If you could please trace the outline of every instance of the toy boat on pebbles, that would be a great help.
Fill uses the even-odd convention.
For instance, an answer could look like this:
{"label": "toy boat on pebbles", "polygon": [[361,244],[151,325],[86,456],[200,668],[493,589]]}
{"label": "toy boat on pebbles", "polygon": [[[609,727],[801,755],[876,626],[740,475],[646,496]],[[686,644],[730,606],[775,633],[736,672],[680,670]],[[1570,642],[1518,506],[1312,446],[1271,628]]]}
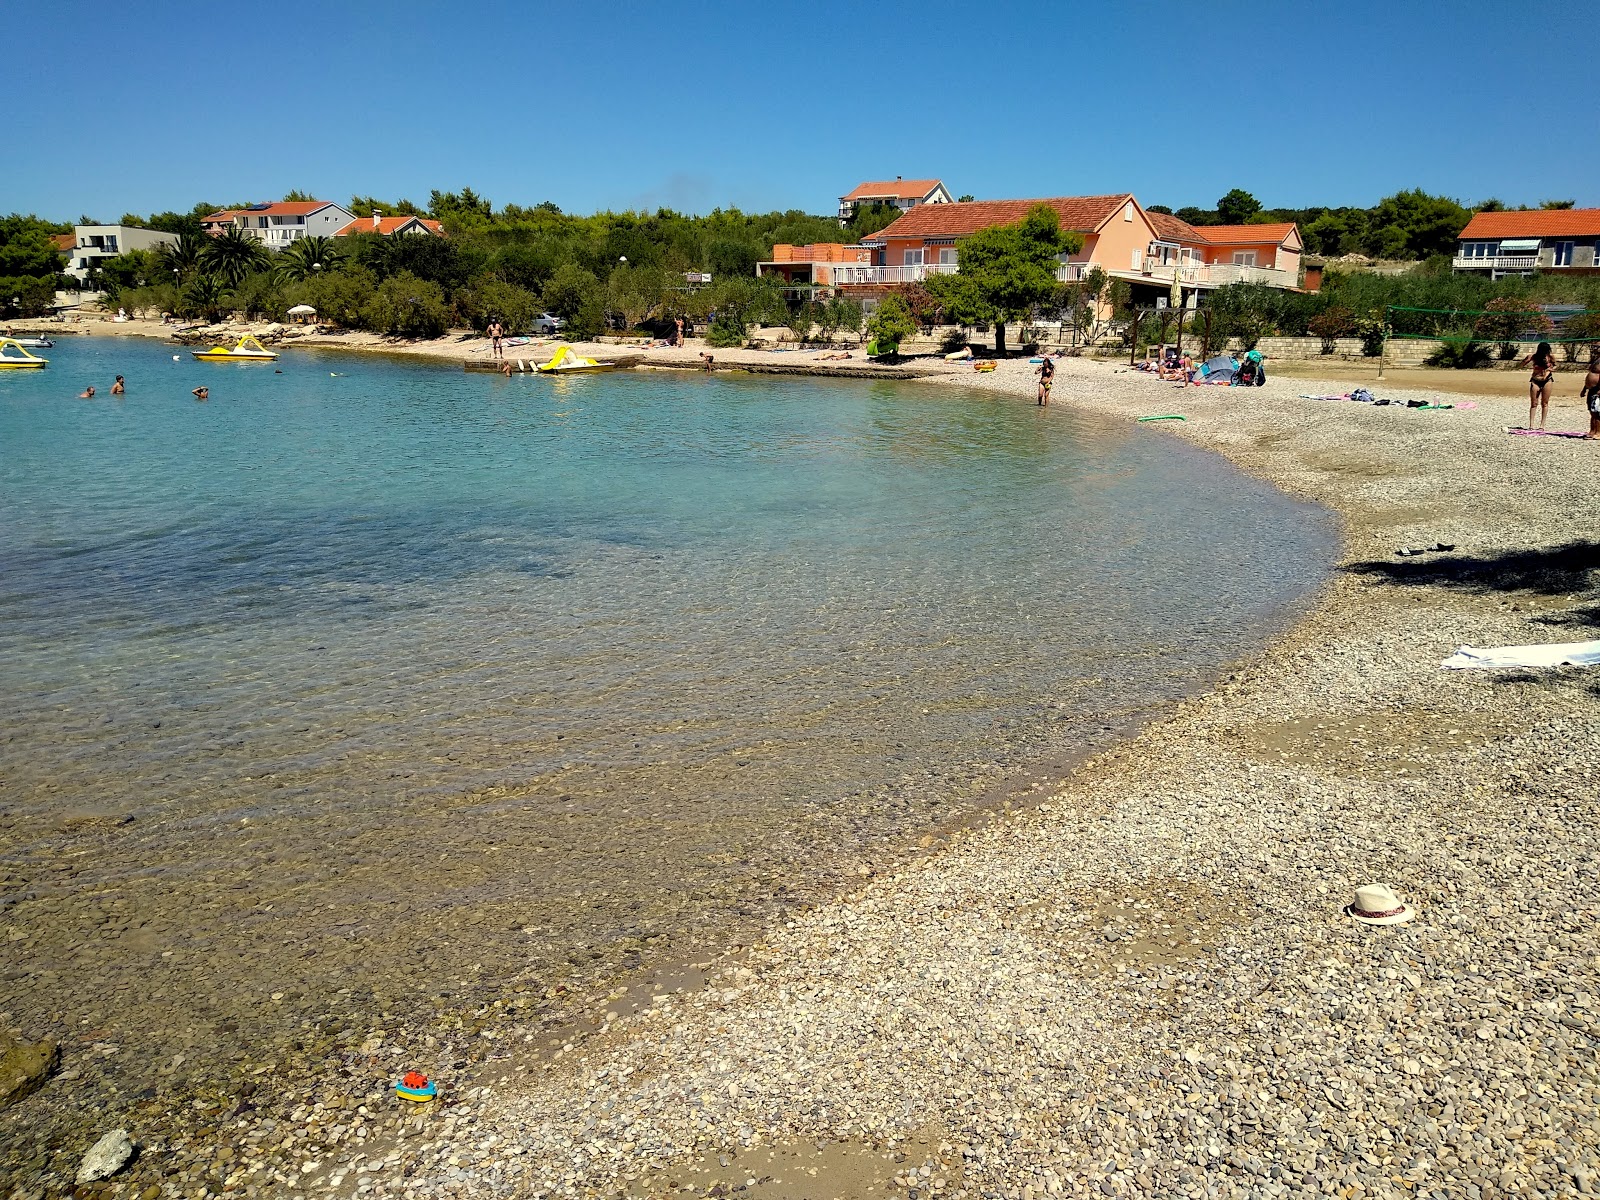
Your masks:
{"label": "toy boat on pebbles", "polygon": [[399,1098],[418,1103],[426,1103],[436,1098],[438,1093],[437,1084],[429,1080],[425,1074],[414,1070],[406,1073],[394,1086]]}

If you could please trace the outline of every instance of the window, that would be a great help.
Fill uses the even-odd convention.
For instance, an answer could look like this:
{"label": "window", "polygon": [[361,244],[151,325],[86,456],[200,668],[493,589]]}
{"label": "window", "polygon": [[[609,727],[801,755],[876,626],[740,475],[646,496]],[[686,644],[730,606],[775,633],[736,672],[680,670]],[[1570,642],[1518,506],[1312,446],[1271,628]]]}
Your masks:
{"label": "window", "polygon": [[944,248],[939,250],[939,263],[942,265],[956,265],[958,261],[956,249],[950,248]]}
{"label": "window", "polygon": [[1253,267],[1256,265],[1256,253],[1253,249],[1248,251],[1237,251],[1233,252],[1231,261],[1235,265]]}
{"label": "window", "polygon": [[1574,246],[1573,241],[1561,241],[1555,243],[1554,256],[1554,265],[1558,267],[1571,266]]}
{"label": "window", "polygon": [[1133,204],[1130,200],[1125,206],[1124,213],[1124,222],[1131,222],[1133,218]]}
{"label": "window", "polygon": [[908,249],[903,252],[903,264],[906,266],[921,266],[924,262],[924,249]]}

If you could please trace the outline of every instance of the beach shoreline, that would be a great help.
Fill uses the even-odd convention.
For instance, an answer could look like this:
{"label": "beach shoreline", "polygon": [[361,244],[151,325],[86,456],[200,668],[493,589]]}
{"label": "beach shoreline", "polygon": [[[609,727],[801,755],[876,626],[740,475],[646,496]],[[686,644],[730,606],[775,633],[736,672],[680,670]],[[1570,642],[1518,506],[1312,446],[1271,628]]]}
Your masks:
{"label": "beach shoreline", "polygon": [[[1447,676],[1443,690],[1458,699],[1452,715],[1471,712],[1484,720],[1455,722],[1482,732],[1479,742],[1450,741],[1439,754],[1405,744],[1419,770],[1372,780],[1367,757],[1352,764],[1349,746],[1334,745],[1343,734],[1320,727],[1328,710],[1297,676],[1317,656],[1360,663],[1362,671],[1334,686],[1339,719],[1366,720],[1371,709],[1398,713],[1432,695],[1439,654],[1426,660],[1388,659],[1373,650],[1387,638],[1402,638],[1418,603],[1400,596],[1422,596],[1423,611],[1444,628],[1471,631],[1475,593],[1384,572],[1397,546],[1427,542],[1457,544],[1462,554],[1505,553],[1539,536],[1543,505],[1573,512],[1582,471],[1593,471],[1592,447],[1551,440],[1505,438],[1499,426],[1520,419],[1515,402],[1486,400],[1475,410],[1420,412],[1298,399],[1298,390],[1332,390],[1301,378],[1274,378],[1265,389],[1177,389],[1110,363],[1066,359],[1058,376],[1056,404],[1038,415],[1047,420],[1060,407],[1081,406],[1113,419],[1184,410],[1191,420],[1142,430],[1153,438],[1178,433],[1293,494],[1327,505],[1343,519],[1344,568],[1293,629],[1207,692],[1180,703],[1176,712],[1069,773],[1043,809],[956,834],[946,848],[932,848],[928,857],[773,930],[765,941],[726,959],[704,961],[677,975],[668,972],[633,985],[632,997],[614,996],[567,1030],[588,1026],[588,1041],[564,1034],[541,1055],[513,1054],[502,1068],[504,1082],[443,1109],[443,1126],[420,1116],[381,1158],[363,1158],[370,1194],[475,1195],[499,1190],[520,1194],[599,1194],[601,1190],[666,1179],[649,1174],[653,1163],[698,1163],[709,1179],[721,1168],[721,1150],[705,1162],[706,1152],[726,1146],[742,1184],[744,1156],[775,1143],[821,1137],[847,1149],[821,1165],[833,1194],[883,1193],[876,1175],[890,1140],[921,1137],[947,1179],[938,1194],[1070,1194],[1095,1186],[1100,1194],[1147,1193],[1141,1173],[1155,1186],[1161,1167],[1139,1167],[1142,1145],[1132,1111],[1108,1111],[1090,1099],[1090,1082],[1122,1097],[1123,1110],[1136,1109],[1132,1096],[1177,1086],[1178,1076],[1206,1077],[1206,1068],[1186,1058],[1257,1064],[1272,1057],[1242,1053],[1220,1060],[1214,1048],[1230,1037],[1242,1045],[1252,1031],[1228,1023],[1226,1005],[1250,994],[1244,983],[1276,960],[1264,948],[1276,939],[1280,950],[1292,932],[1343,955],[1349,973],[1391,970],[1376,938],[1351,941],[1348,922],[1331,915],[1336,889],[1358,879],[1363,865],[1399,872],[1392,879],[1405,897],[1450,911],[1459,929],[1465,895],[1439,894],[1421,865],[1430,861],[1423,844],[1387,851],[1381,848],[1382,806],[1398,796],[1419,807],[1437,805],[1451,770],[1500,741],[1489,733],[1508,718],[1503,711],[1476,712],[1473,680]],[[988,1117],[1013,1111],[1021,1123],[1032,1100],[997,1091],[997,1104],[980,1117],[947,1096],[902,1114],[876,1086],[861,1089],[867,1100],[854,1112],[842,1097],[840,1061],[868,1062],[904,1091],[933,1081],[1009,1077],[1017,1063],[998,1035],[1026,1007],[1040,1029],[1040,1011],[1062,1015],[1011,968],[1027,963],[1076,1004],[1117,1010],[1121,1028],[1156,1029],[1168,1035],[1159,1050],[1118,1056],[1107,1040],[1107,1031],[1063,1016],[1058,1025],[1073,1038],[1072,1050],[1088,1066],[1068,1084],[1035,1077],[1047,1111],[1072,1112],[1073,1137],[1045,1135],[1043,1124],[1019,1137],[997,1139]],[[1316,894],[1319,908],[1306,928],[1277,914],[1262,929],[1219,911],[1218,867],[1247,868],[1251,888],[1304,897],[1304,869],[1291,861],[1251,859],[1243,847],[1211,824],[1246,818],[1256,830],[1303,832],[1281,796],[1266,815],[1241,814],[1223,784],[1247,784],[1266,771],[1290,772],[1279,760],[1286,757],[1308,779],[1272,780],[1275,788],[1329,791],[1316,797],[1312,810],[1326,821],[1335,799],[1357,805],[1349,821],[1366,840],[1367,860],[1318,864],[1330,890]],[[1102,918],[1090,882],[1105,882],[1106,863],[1091,854],[1074,863],[1062,846],[1088,830],[1114,841],[1122,862],[1144,867],[1144,895],[1160,855],[1177,854],[1188,866],[1171,874],[1174,922],[1190,921],[1200,950],[1167,963],[1154,941],[1133,927],[1147,915],[1135,899],[1105,920],[1130,926],[1132,939],[1083,938],[1080,917]],[[976,978],[998,971],[991,989],[955,998],[984,1004],[934,1021],[935,1039],[959,1069],[945,1071],[928,1036],[912,1037],[913,1052],[902,1061],[884,1055],[879,1043],[903,1022],[885,1018],[883,1030],[862,1023],[864,1013],[885,1011],[880,981],[856,963],[898,963],[895,979],[920,1013],[949,1000],[953,964],[960,963]],[[1013,359],[986,377],[951,364],[934,383],[988,392],[1001,402],[1032,402],[1032,367]],[[773,1012],[795,1017],[808,971],[837,982],[838,998],[810,996],[801,1025],[816,1032],[787,1045],[772,1046]],[[1173,1170],[1170,1187],[1185,1169],[1208,1185],[1237,1177],[1240,1188],[1256,1177],[1200,1142],[1198,1163]],[[559,1100],[577,1094],[630,1118],[626,1124],[598,1120],[588,1128],[581,1150],[573,1140],[573,1116]],[[1172,837],[1175,804],[1159,791],[1162,782],[1189,795],[1184,822],[1201,813],[1201,835],[1190,845]],[[1528,640],[1529,610],[1496,605],[1487,624],[1504,641]],[[1583,722],[1581,678],[1561,679],[1550,707],[1559,721]],[[1559,464],[1571,483],[1523,473],[1508,481],[1486,478],[1486,462],[1514,469],[1519,460]],[[1207,989],[1181,978],[1196,972],[1168,968],[1203,957],[1224,963],[1225,984]],[[346,1172],[323,1164],[301,1175],[308,1190],[364,1176],[354,1159]],[[693,1107],[700,1127],[685,1134],[680,1112],[666,1101],[696,1094],[713,1099]],[[1450,473],[1460,466],[1457,434],[1478,453],[1478,478],[1463,480]],[[1093,1153],[1127,1135],[1132,1137],[1117,1168],[1106,1171]],[[1178,1025],[1209,1028],[1211,1038],[1167,1052],[1185,1039],[1171,1032]],[[975,953],[987,934],[985,920],[1005,933],[1002,953]],[[929,926],[928,912],[960,909],[960,929]],[[1147,984],[1178,1012],[1162,1016],[1137,994]],[[1135,817],[1131,829],[1145,828],[1145,837],[1106,829],[1111,813]],[[766,355],[749,363],[792,357],[764,352],[712,352],[732,367],[746,354]],[[1471,498],[1441,507],[1435,496],[1448,482]],[[1051,886],[1069,885],[1070,905],[1035,879],[1039,862]],[[759,1182],[749,1193],[757,1198],[787,1194],[775,1184]],[[1536,582],[1517,593],[1549,601],[1533,571],[1521,577]],[[1242,725],[1262,736],[1241,751],[1235,727]],[[417,358],[461,359],[460,349],[442,347]],[[517,1136],[524,1147],[511,1158],[494,1152]],[[645,1081],[625,1088],[593,1082],[602,1077]],[[390,346],[355,346],[330,338],[345,348],[404,354]],[[1583,609],[1582,602],[1562,609],[1541,603],[1534,615]],[[815,1080],[795,1069],[800,1060],[820,1065]],[[1004,1018],[996,1022],[987,1011],[998,990]],[[963,1019],[984,1033],[962,1042]],[[1317,775],[1324,756],[1332,763],[1332,782]],[[1058,948],[1087,946],[1077,961]],[[694,346],[679,352],[685,365],[694,365]],[[1592,740],[1588,756],[1574,759],[1578,767],[1593,765]],[[1018,908],[1028,908],[1031,923],[1017,921]],[[650,1142],[635,1135],[634,1126],[649,1129]],[[1138,985],[1127,985],[1130,969],[1141,976]],[[587,1171],[569,1168],[578,1159],[588,1164]],[[1368,1163],[1347,1173],[1356,1181]],[[1035,1144],[1013,1154],[1017,1141]],[[1031,899],[1007,902],[1006,892]],[[1041,1033],[1034,1050],[1052,1039]],[[1578,592],[1593,588],[1585,575]],[[1482,933],[1481,917],[1468,927]],[[1138,1074],[1153,1065],[1156,1077]],[[1115,962],[1125,943],[1133,948]],[[859,1040],[846,1045],[845,1031]]]}
{"label": "beach shoreline", "polygon": [[[1573,922],[1596,907],[1589,862],[1599,833],[1588,801],[1600,764],[1593,682],[1576,669],[1506,678],[1438,668],[1456,645],[1581,639],[1594,622],[1596,551],[1575,528],[1554,535],[1551,516],[1577,512],[1595,465],[1589,444],[1504,436],[1520,415],[1517,398],[1425,411],[1299,399],[1307,381],[1278,379],[1251,391],[1174,388],[1097,364],[1068,361],[1058,376],[1056,401],[1124,419],[1177,410],[1189,416],[1148,436],[1182,436],[1342,516],[1345,546],[1337,576],[1293,629],[1214,688],[1068,775],[1043,807],[960,837],[915,865],[792,921],[736,961],[705,966],[705,982],[598,1022],[592,1042],[520,1064],[525,1080],[479,1098],[410,1152],[416,1194],[650,1195],[755,1181],[749,1195],[1070,1195],[1509,1194],[1587,1190],[1596,1169],[1592,1075],[1582,1068],[1600,973],[1593,932]],[[1419,915],[1406,926],[1362,927],[1343,913],[1355,886],[1389,882]],[[988,377],[950,379],[1015,403],[1032,396],[1030,368],[1011,361]],[[793,1190],[814,1144],[823,1175]],[[1551,418],[1577,424],[1570,397]],[[1452,547],[1408,557],[1398,548]]]}

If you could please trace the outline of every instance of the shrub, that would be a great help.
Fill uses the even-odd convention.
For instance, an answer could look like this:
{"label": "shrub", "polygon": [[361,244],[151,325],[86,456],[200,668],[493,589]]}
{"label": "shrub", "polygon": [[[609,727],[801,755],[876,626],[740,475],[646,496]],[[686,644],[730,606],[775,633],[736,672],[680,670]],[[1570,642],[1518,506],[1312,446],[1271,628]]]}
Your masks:
{"label": "shrub", "polygon": [[1443,341],[1437,350],[1423,361],[1429,366],[1459,369],[1474,369],[1487,364],[1491,357],[1488,347],[1474,339]]}
{"label": "shrub", "polygon": [[1489,301],[1485,306],[1486,312],[1475,324],[1474,333],[1485,338],[1506,342],[1534,339],[1548,335],[1554,329],[1551,320],[1532,300],[1518,296],[1502,296]]}
{"label": "shrub", "polygon": [[357,266],[349,266],[337,271],[314,274],[311,278],[286,288],[281,298],[285,308],[307,303],[317,310],[319,321],[347,328],[359,327],[362,323],[361,309],[377,288],[377,280],[368,269]]}
{"label": "shrub", "polygon": [[380,283],[361,309],[361,319],[367,328],[401,337],[412,338],[428,338],[440,336],[448,327],[449,312],[441,287],[432,281],[421,279],[407,271],[401,271]]}
{"label": "shrub", "polygon": [[463,323],[481,332],[497,317],[508,332],[515,335],[529,332],[541,311],[538,297],[523,287],[491,279],[481,281],[459,293],[456,298],[455,309]]}
{"label": "shrub", "polygon": [[970,340],[965,328],[958,326],[953,326],[947,329],[941,340],[940,347],[943,352],[952,353],[960,350],[967,346]]}
{"label": "shrub", "polygon": [[1355,313],[1341,305],[1332,305],[1313,316],[1307,323],[1308,332],[1322,340],[1322,354],[1333,354],[1336,338],[1348,336],[1356,327]]}
{"label": "shrub", "polygon": [[879,353],[890,354],[897,352],[899,343],[913,335],[917,328],[908,305],[899,295],[891,294],[882,300],[867,322],[867,333],[879,346]]}
{"label": "shrub", "polygon": [[1386,335],[1385,323],[1381,312],[1376,311],[1368,316],[1355,318],[1354,332],[1361,340],[1363,355],[1367,357],[1377,357],[1381,355]]}
{"label": "shrub", "polygon": [[746,336],[744,327],[725,312],[719,312],[708,328],[705,339],[707,345],[716,348],[727,348],[743,346]]}

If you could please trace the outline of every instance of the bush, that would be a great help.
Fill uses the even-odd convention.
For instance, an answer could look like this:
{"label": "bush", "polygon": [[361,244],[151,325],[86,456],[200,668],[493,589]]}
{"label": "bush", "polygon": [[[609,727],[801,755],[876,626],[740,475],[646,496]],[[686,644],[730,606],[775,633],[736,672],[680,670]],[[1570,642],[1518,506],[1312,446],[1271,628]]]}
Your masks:
{"label": "bush", "polygon": [[361,309],[361,319],[367,328],[395,336],[410,338],[430,338],[439,336],[448,328],[449,310],[445,302],[442,288],[434,282],[421,279],[407,271],[401,271],[380,283]]}
{"label": "bush", "polygon": [[1350,310],[1340,305],[1332,305],[1311,318],[1307,323],[1308,332],[1322,340],[1322,353],[1329,354],[1335,352],[1335,339],[1347,336],[1354,331],[1356,324],[1355,314]]}
{"label": "bush", "polygon": [[1490,352],[1484,344],[1474,340],[1442,342],[1439,348],[1424,360],[1427,366],[1460,369],[1474,369],[1485,365],[1491,361]]}
{"label": "bush", "polygon": [[744,327],[727,313],[719,313],[708,328],[705,339],[707,345],[716,348],[740,347],[744,344],[746,335]]}
{"label": "bush", "polygon": [[542,310],[538,298],[527,289],[498,280],[481,280],[457,294],[455,310],[463,323],[481,332],[486,331],[490,323],[497,317],[508,333],[515,335],[528,333]]}
{"label": "bush", "polygon": [[284,290],[281,299],[286,309],[299,304],[308,304],[317,310],[318,321],[346,328],[355,328],[362,325],[362,308],[372,296],[378,285],[375,276],[364,267],[347,266],[340,270],[317,274]]}
{"label": "bush", "polygon": [[1361,339],[1363,356],[1376,357],[1381,356],[1386,336],[1385,322],[1381,313],[1376,313],[1355,319],[1354,333]]}
{"label": "bush", "polygon": [[953,326],[948,328],[941,339],[940,346],[942,351],[946,353],[954,353],[966,347],[970,342],[969,336],[964,328],[959,326]]}
{"label": "bush", "polygon": [[881,354],[896,354],[900,342],[912,336],[917,328],[909,307],[899,295],[891,294],[882,299],[867,323],[867,333],[877,344]]}

